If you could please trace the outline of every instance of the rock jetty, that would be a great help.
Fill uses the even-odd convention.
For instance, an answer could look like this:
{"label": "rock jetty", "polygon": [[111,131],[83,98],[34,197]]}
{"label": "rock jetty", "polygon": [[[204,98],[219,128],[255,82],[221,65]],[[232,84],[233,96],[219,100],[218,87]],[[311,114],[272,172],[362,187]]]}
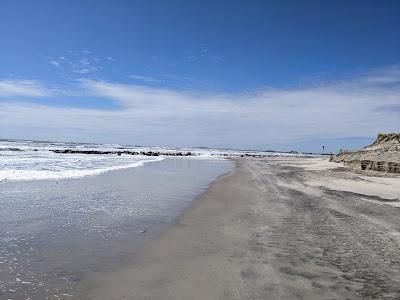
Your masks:
{"label": "rock jetty", "polygon": [[148,151],[126,151],[128,150],[120,151],[106,151],[94,150],[72,149],[53,149],[49,151],[51,151],[55,153],[70,154],[86,154],[109,155],[123,155],[121,154],[129,155],[133,155],[156,156],[196,156],[196,154],[189,152],[170,152]]}

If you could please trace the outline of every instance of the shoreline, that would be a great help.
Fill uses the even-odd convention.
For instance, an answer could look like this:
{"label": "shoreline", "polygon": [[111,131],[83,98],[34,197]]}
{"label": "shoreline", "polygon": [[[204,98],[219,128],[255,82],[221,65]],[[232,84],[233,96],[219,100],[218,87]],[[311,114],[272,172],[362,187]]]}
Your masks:
{"label": "shoreline", "polygon": [[[124,269],[93,277],[81,284],[81,299],[287,299],[299,298],[317,299],[350,297],[356,299],[385,294],[388,298],[400,295],[400,289],[396,283],[400,278],[400,263],[397,252],[400,241],[398,233],[400,226],[400,209],[389,205],[373,195],[362,195],[323,187],[324,181],[312,186],[307,182],[311,179],[323,181],[322,176],[336,176],[342,180],[358,181],[350,171],[339,171],[332,165],[321,165],[316,159],[288,158],[271,159],[235,159],[235,169],[219,177],[183,211],[176,221],[154,240],[149,241],[134,258],[134,264]],[[378,249],[370,243],[380,238],[383,249]],[[380,185],[371,181],[370,186]],[[357,244],[352,243],[356,238]]]}
{"label": "shoreline", "polygon": [[73,299],[78,299],[79,283],[92,274],[107,272],[129,265],[136,252],[141,246],[154,239],[168,227],[193,200],[196,196],[202,193],[214,179],[234,167],[231,162],[223,160],[200,160],[168,158],[162,161],[149,163],[139,168],[132,168],[107,172],[99,175],[61,180],[52,180],[9,181],[1,183],[0,203],[2,207],[0,214],[0,298],[10,299],[28,297],[33,300],[57,297],[68,299],[64,294],[72,295]]}
{"label": "shoreline", "polygon": [[[101,300],[128,299],[143,299],[134,292],[126,292],[127,287],[129,289],[131,285],[127,282],[123,282],[121,277],[125,278],[129,278],[132,272],[141,272],[136,270],[137,266],[148,262],[147,254],[150,249],[157,249],[159,244],[170,239],[171,232],[178,231],[182,228],[187,226],[187,215],[191,214],[193,210],[197,211],[199,206],[201,207],[208,199],[208,195],[215,186],[220,184],[225,179],[235,175],[238,171],[240,158],[228,158],[234,165],[233,169],[219,176],[213,181],[212,181],[204,191],[192,199],[189,205],[184,208],[175,220],[151,239],[141,243],[133,257],[131,263],[128,267],[97,276],[85,281],[80,288],[84,292],[79,295],[79,299],[97,299]],[[188,298],[196,299],[195,295],[190,291],[184,298],[178,297],[173,299],[190,299]],[[109,283],[109,276],[116,277],[112,281],[111,294],[107,283]],[[201,296],[201,299],[214,299],[205,297],[203,292],[196,295]],[[162,298],[166,295],[160,295],[154,299],[171,299],[169,298]],[[141,297],[148,299],[147,293]],[[154,295],[149,295],[151,300]],[[122,286],[119,285],[122,281]],[[117,295],[114,294],[117,290]]]}

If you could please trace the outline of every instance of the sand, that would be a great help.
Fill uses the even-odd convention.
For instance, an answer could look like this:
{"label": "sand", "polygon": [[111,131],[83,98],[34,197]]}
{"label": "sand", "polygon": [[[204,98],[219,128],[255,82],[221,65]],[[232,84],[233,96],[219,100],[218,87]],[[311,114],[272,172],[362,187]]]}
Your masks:
{"label": "sand", "polygon": [[[369,298],[392,299],[400,298],[400,259],[398,252],[400,245],[400,209],[389,204],[397,203],[400,197],[399,178],[373,177],[349,172],[342,168],[334,168],[324,160],[299,158],[273,158],[269,159],[238,159],[236,169],[213,183],[205,193],[198,197],[166,232],[143,248],[130,264],[123,269],[99,276],[95,275],[81,283],[81,299],[322,299],[364,299]],[[367,193],[363,193],[363,187],[368,187]]]}
{"label": "sand", "polygon": [[[94,273],[101,273],[122,268],[128,263],[142,244],[152,240],[180,215],[183,209],[192,203],[193,198],[205,191],[211,182],[234,167],[232,162],[224,160],[207,160],[167,158],[162,161],[148,163],[141,167],[110,171],[96,176],[58,180],[6,181],[0,184],[0,299],[28,299],[32,300],[55,299],[80,299],[77,295],[77,287],[82,280]],[[70,298],[62,294],[72,295]]]}
{"label": "sand", "polygon": [[332,156],[331,160],[335,162],[342,162],[348,167],[352,168],[355,170],[372,170],[381,172],[396,173],[400,173],[400,133],[394,133],[382,134],[381,132],[373,143],[357,151],[342,150],[336,155]]}
{"label": "sand", "polygon": [[[321,189],[327,189],[350,192],[362,195],[373,196],[388,200],[400,200],[400,175],[384,174],[374,171],[349,172],[347,168],[342,164],[331,162],[324,158],[305,159],[297,158],[284,163],[281,163],[281,165],[302,167],[306,170],[313,171],[326,171],[318,173],[317,177],[315,173],[311,172],[305,175],[306,180],[303,185],[303,189],[310,187],[318,187]],[[386,204],[395,206],[399,206],[400,201],[387,201]]]}

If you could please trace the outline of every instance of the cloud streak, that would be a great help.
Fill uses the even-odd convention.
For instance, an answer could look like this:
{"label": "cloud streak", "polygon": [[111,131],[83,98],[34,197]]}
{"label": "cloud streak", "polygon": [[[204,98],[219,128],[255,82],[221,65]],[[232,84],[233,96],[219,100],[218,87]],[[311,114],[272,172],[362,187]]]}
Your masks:
{"label": "cloud streak", "polygon": [[142,82],[146,83],[155,84],[159,84],[164,83],[164,80],[162,80],[151,77],[139,75],[135,75],[135,74],[133,75],[129,75],[129,78],[133,79],[133,80]]}
{"label": "cloud streak", "polygon": [[0,96],[16,96],[39,97],[47,97],[52,94],[51,90],[41,83],[41,82],[33,80],[0,80]]}

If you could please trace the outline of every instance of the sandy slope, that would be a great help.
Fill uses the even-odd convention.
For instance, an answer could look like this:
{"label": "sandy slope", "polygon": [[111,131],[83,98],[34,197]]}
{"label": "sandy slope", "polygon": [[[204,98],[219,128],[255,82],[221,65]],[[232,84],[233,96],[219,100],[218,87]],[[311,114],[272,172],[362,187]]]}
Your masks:
{"label": "sandy slope", "polygon": [[400,134],[391,133],[389,134],[379,134],[373,143],[357,151],[342,151],[331,158],[332,161],[337,162],[343,162],[345,165],[354,169],[371,170],[393,173],[400,173]]}
{"label": "sandy slope", "polygon": [[[145,248],[132,265],[125,269],[86,281],[82,286],[82,299],[292,299],[359,299],[372,298],[391,299],[400,298],[400,208],[389,205],[379,192],[379,184],[369,177],[370,195],[361,195],[360,189],[341,191],[330,184],[330,179],[340,187],[340,180],[359,182],[359,176],[340,169],[335,169],[328,163],[319,159],[308,159],[279,158],[275,159],[238,159],[236,170],[217,181],[184,212],[177,222],[158,239]],[[400,198],[400,191],[392,190],[392,198]],[[400,178],[393,178],[393,183],[398,185]]]}

